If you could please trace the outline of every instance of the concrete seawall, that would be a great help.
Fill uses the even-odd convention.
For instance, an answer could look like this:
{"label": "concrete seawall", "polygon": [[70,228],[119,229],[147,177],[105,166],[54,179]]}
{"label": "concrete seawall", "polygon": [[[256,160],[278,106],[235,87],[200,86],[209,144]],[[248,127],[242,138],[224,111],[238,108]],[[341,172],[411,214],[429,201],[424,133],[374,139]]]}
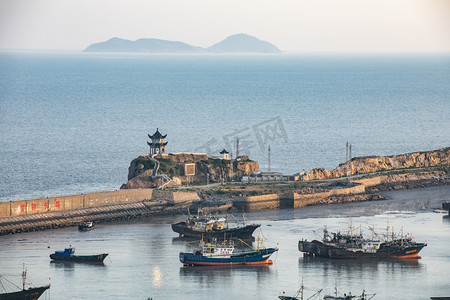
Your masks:
{"label": "concrete seawall", "polygon": [[6,202],[0,202],[0,218],[4,218],[55,212],[67,211],[98,207],[120,204],[133,203],[148,200],[161,200],[167,202],[168,205],[189,204],[195,201],[200,201],[199,195],[195,192],[179,192],[145,189],[130,189],[128,190],[122,190],[101,192],[43,198],[21,200]]}
{"label": "concrete seawall", "polygon": [[77,225],[79,222],[88,220],[97,222],[110,220],[127,219],[142,216],[172,214],[178,214],[179,210],[201,200],[196,192],[178,192],[147,189],[137,189],[135,190],[123,190],[64,196],[13,201],[0,203],[0,235],[26,231],[31,231]]}
{"label": "concrete seawall", "polygon": [[82,194],[32,199],[21,200],[6,202],[0,202],[0,218],[37,214],[49,212],[64,211],[70,210],[104,206],[109,205],[135,202],[152,199],[152,189],[136,189],[134,190],[121,190]]}
{"label": "concrete seawall", "polygon": [[359,185],[354,187],[339,189],[334,189],[327,192],[323,192],[310,194],[289,193],[279,194],[273,194],[257,196],[251,196],[234,202],[235,206],[240,209],[244,209],[247,211],[253,211],[283,208],[299,208],[314,204],[328,197],[339,195],[347,195],[365,193],[365,185]]}

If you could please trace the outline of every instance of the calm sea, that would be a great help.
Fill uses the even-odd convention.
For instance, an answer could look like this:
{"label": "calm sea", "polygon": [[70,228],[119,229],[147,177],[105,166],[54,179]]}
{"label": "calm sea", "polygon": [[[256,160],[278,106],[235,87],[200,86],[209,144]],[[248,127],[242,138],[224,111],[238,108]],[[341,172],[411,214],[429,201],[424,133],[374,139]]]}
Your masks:
{"label": "calm sea", "polygon": [[285,54],[257,55],[221,55],[105,54],[64,52],[42,53],[3,53],[0,58],[0,201],[104,190],[118,189],[127,179],[128,166],[132,159],[148,151],[147,134],[153,134],[157,127],[164,134],[168,134],[168,152],[194,151],[217,155],[223,147],[236,154],[235,143],[239,137],[239,152],[259,161],[262,171],[267,169],[267,147],[271,146],[271,170],[291,174],[316,167],[334,168],[345,159],[345,142],[351,143],[353,156],[374,155],[389,155],[442,148],[450,144],[450,56],[329,56]]}
{"label": "calm sea", "polygon": [[[51,283],[51,290],[41,299],[155,299],[236,299],[275,300],[283,291],[292,296],[303,282],[306,288],[304,300],[322,288],[321,297],[334,291],[335,286],[342,293],[360,294],[364,290],[368,293],[376,293],[374,300],[391,299],[426,300],[433,296],[450,296],[449,280],[450,276],[450,219],[443,214],[433,212],[450,193],[450,186],[405,191],[390,192],[385,194],[390,200],[372,202],[278,210],[246,214],[247,221],[261,224],[261,233],[266,247],[278,246],[279,252],[272,256],[275,264],[265,267],[184,267],[178,260],[179,252],[193,252],[199,244],[181,238],[171,230],[170,223],[181,218],[161,218],[143,219],[133,222],[110,224],[98,224],[91,232],[79,232],[76,227],[6,236],[0,236],[0,274],[20,286],[22,263],[26,264],[29,277],[36,286]],[[420,253],[422,260],[337,260],[306,258],[297,250],[298,239],[316,239],[326,224],[329,231],[347,231],[351,221],[354,227],[374,226],[378,233],[384,233],[386,226],[394,227],[395,231],[412,234],[418,242],[427,241],[428,245]],[[110,253],[103,265],[63,263],[51,263],[48,255],[70,245],[74,246],[79,254]],[[12,286],[2,281],[11,292]]]}

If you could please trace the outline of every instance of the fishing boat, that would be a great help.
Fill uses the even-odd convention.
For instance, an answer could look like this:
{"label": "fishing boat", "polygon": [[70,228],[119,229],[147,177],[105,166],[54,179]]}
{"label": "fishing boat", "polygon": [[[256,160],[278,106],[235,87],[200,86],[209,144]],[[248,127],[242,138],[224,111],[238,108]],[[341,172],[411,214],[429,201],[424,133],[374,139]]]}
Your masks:
{"label": "fishing boat", "polygon": [[243,214],[243,220],[242,225],[231,226],[228,217],[222,218],[207,216],[190,216],[190,214],[186,220],[172,224],[172,230],[181,236],[197,238],[205,238],[228,239],[238,238],[245,239],[252,238],[253,233],[261,224],[253,224],[245,225],[245,217]]}
{"label": "fishing boat", "polygon": [[[302,284],[299,290],[292,296],[287,296],[284,291],[283,294],[277,297],[280,299],[283,300],[304,300],[304,286],[302,281]],[[306,299],[313,299],[313,297],[317,296],[317,299],[320,299],[320,293],[321,293],[323,289],[318,290],[316,293]]]}
{"label": "fishing boat", "polygon": [[201,249],[197,250],[192,253],[187,253],[181,252],[179,255],[180,262],[187,266],[222,266],[245,265],[269,265],[273,264],[273,261],[269,259],[272,254],[278,251],[278,248],[267,248],[263,247],[258,237],[258,245],[257,249],[253,249],[241,251],[235,251],[234,242],[231,240],[218,243],[215,241],[211,243],[200,242]]}
{"label": "fishing boat", "polygon": [[83,222],[78,225],[78,230],[83,231],[88,231],[94,229],[94,227],[93,222],[89,221],[85,222]]}
{"label": "fishing boat", "polygon": [[369,228],[373,233],[373,238],[366,238],[361,234],[355,234],[351,225],[349,232],[343,235],[339,232],[330,234],[325,226],[323,237],[321,241],[317,240],[310,241],[304,240],[300,240],[298,244],[298,250],[309,255],[330,258],[340,258],[344,259],[351,258],[399,258],[403,259],[408,258],[420,259],[419,252],[428,244],[415,242],[411,236],[404,236],[402,233],[399,238],[393,231],[389,234],[389,225],[386,234],[383,238],[370,227]]}
{"label": "fishing boat", "polygon": [[75,248],[71,247],[67,248],[65,248],[64,251],[55,251],[55,253],[51,254],[50,253],[50,258],[55,261],[59,261],[80,262],[84,262],[101,263],[105,259],[108,254],[108,253],[99,254],[91,255],[75,255]]}
{"label": "fishing boat", "polygon": [[0,300],[35,300],[39,298],[46,290],[50,288],[50,284],[44,286],[38,287],[29,287],[27,290],[26,287],[27,271],[24,265],[22,275],[22,290],[14,292],[7,292],[4,285],[1,281],[4,280],[8,282],[13,285],[13,283],[4,277],[0,275],[0,284],[4,288],[4,293],[0,293]]}
{"label": "fishing boat", "polygon": [[335,295],[325,295],[323,299],[326,300],[369,300],[373,298],[377,294],[366,294],[364,290],[363,291],[361,295],[352,295],[351,292],[347,295],[348,294],[338,295],[337,287],[336,289],[335,287]]}

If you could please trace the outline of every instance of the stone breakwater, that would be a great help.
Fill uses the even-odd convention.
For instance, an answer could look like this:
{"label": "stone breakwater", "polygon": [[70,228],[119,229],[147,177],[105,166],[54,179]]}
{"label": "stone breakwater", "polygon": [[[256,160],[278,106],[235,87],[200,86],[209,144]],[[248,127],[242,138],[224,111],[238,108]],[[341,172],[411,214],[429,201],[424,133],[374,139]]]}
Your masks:
{"label": "stone breakwater", "polygon": [[285,208],[298,208],[306,206],[350,202],[372,201],[385,199],[376,192],[391,190],[407,189],[450,184],[450,179],[447,173],[437,171],[423,174],[393,174],[358,180],[354,181],[355,186],[347,188],[332,189],[328,191],[315,193],[303,194],[295,192],[279,194],[273,194],[247,197],[236,200],[233,205],[241,210],[252,211]]}
{"label": "stone breakwater", "polygon": [[138,190],[123,190],[93,193],[46,198],[33,199],[5,202],[0,202],[0,234],[7,234],[16,232],[29,231],[69,226],[73,226],[83,221],[100,221],[126,219],[138,216],[173,214],[181,213],[179,210],[201,200],[196,192],[178,192],[147,189]]}
{"label": "stone breakwater", "polygon": [[314,180],[320,180],[344,177],[357,174],[366,174],[374,172],[389,170],[400,169],[418,168],[440,166],[449,165],[450,161],[450,147],[446,147],[438,150],[423,152],[417,152],[405,154],[389,156],[377,156],[357,157],[345,163],[341,164],[335,169],[331,171],[323,168],[317,168],[307,172],[299,173],[299,180],[305,181]]}
{"label": "stone breakwater", "polygon": [[377,192],[386,190],[421,187],[450,184],[450,179],[447,172],[443,171],[385,175],[376,177],[357,180],[353,182],[354,186],[327,190],[318,192],[310,192],[302,190],[295,192],[275,193],[257,196],[230,198],[227,204],[222,201],[203,200],[197,192],[185,191],[154,190],[150,189],[123,190],[66,196],[15,201],[0,203],[0,234],[7,234],[26,231],[31,231],[69,226],[74,226],[80,222],[89,220],[99,222],[121,220],[144,216],[179,215],[185,213],[188,206],[193,211],[200,207],[212,212],[216,210],[253,211],[286,208],[298,208],[310,205],[318,205],[347,202],[379,200],[383,199]]}

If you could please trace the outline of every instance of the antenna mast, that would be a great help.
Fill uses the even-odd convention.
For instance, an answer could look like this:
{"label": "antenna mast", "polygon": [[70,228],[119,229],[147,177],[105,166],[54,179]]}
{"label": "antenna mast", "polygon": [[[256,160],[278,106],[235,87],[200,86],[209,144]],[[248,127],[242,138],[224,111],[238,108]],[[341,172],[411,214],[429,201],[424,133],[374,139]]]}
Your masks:
{"label": "antenna mast", "polygon": [[352,178],[352,160],[351,162],[352,156],[352,146],[350,143],[349,148],[349,154],[350,168],[350,172],[349,181],[351,184]]}
{"label": "antenna mast", "polygon": [[232,152],[230,152],[230,181],[232,181],[233,175],[233,165]]}

